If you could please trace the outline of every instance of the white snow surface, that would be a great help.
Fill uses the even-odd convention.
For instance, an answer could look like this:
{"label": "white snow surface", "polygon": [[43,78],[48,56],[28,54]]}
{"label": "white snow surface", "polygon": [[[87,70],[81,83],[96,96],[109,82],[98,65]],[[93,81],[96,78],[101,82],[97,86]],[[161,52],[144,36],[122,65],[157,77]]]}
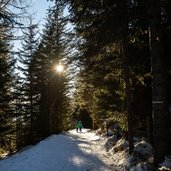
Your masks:
{"label": "white snow surface", "polygon": [[99,136],[95,135],[95,132],[91,132],[86,129],[84,129],[82,133],[78,133],[74,130],[70,131],[67,133],[57,135],[53,135],[47,138],[36,145],[31,147],[25,151],[19,152],[15,154],[0,161],[0,171],[114,171],[115,169],[111,166],[113,161],[107,158],[107,152],[101,148],[98,144]]}
{"label": "white snow surface", "polygon": [[[154,170],[150,163],[152,162],[153,158],[153,151],[152,146],[143,139],[136,140],[133,155],[129,155],[128,150],[128,143],[124,138],[116,139],[115,136],[107,137],[104,135],[98,135],[96,131],[91,131],[87,129],[83,129],[82,133],[78,133],[74,130],[69,131],[68,133],[64,133],[57,135],[53,135],[45,139],[37,144],[38,145],[30,146],[15,154],[0,161],[0,171],[154,171]],[[167,171],[171,171],[171,156],[165,158],[165,161],[159,165],[161,166],[157,170]]]}

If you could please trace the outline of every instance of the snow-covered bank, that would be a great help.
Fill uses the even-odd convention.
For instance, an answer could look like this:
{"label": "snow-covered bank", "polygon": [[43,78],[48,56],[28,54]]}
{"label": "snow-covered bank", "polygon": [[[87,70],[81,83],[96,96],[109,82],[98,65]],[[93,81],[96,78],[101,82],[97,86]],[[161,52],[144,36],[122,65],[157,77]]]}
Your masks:
{"label": "snow-covered bank", "polygon": [[[130,171],[150,171],[154,170],[152,163],[153,161],[153,150],[151,145],[144,140],[140,140],[135,143],[135,147],[134,150],[133,155],[129,155],[128,143],[125,139],[121,138],[122,139],[117,140],[113,137],[109,137],[111,138],[107,138],[104,143],[104,147],[108,150],[108,152],[112,158],[113,158],[115,167],[119,170]],[[113,141],[113,146],[112,144]]]}
{"label": "snow-covered bank", "polygon": [[[103,135],[101,138],[100,143],[108,152],[108,156],[113,159],[114,166],[116,170],[125,171],[156,171],[156,168],[153,167],[153,149],[151,145],[147,142],[145,138],[140,138],[142,139],[136,138],[135,139],[133,154],[131,155],[129,155],[129,153],[128,142],[124,139],[123,138],[117,139],[115,135],[111,136],[107,138],[107,137]],[[161,163],[157,169],[159,171],[171,171],[171,156],[167,156],[169,157],[166,157],[165,161]]]}
{"label": "snow-covered bank", "polygon": [[[104,135],[99,135],[94,131],[83,129],[83,133],[78,133],[74,130],[72,130],[67,133],[57,135],[53,135],[47,138],[36,145],[31,147],[12,156],[0,161],[0,171],[65,171],[150,171],[155,169],[152,167],[153,155],[153,150],[150,144],[149,144],[143,139],[137,139],[135,143],[135,147],[133,155],[130,156],[128,153],[128,142],[122,138],[118,140],[115,136],[107,137]],[[159,169],[163,171],[167,171],[171,170],[171,161],[168,157],[165,162],[162,163]]]}

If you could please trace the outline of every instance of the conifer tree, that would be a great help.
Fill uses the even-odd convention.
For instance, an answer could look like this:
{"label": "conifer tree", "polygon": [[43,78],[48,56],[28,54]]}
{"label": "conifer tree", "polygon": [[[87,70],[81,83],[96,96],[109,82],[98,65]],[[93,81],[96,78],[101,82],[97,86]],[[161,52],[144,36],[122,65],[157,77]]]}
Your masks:
{"label": "conifer tree", "polygon": [[[45,137],[53,133],[58,133],[63,130],[64,122],[65,115],[67,111],[66,109],[68,105],[67,88],[67,71],[66,58],[68,54],[66,50],[67,48],[67,41],[69,38],[66,32],[66,20],[63,14],[64,7],[61,3],[57,1],[52,9],[48,9],[48,15],[46,19],[46,23],[43,30],[41,44],[39,51],[39,56],[41,68],[41,84],[42,82],[41,88],[40,113],[42,120],[43,125],[42,126],[47,129],[42,129],[43,131],[47,130],[41,134]],[[65,71],[61,72],[62,73],[57,73],[55,69],[55,65],[62,63],[65,67]],[[47,108],[44,110],[42,109]]]}
{"label": "conifer tree", "polygon": [[[0,4],[0,45],[1,43],[0,49],[1,47],[0,51],[1,75],[2,79],[1,80],[1,89],[0,87],[1,98],[2,102],[0,102],[2,107],[0,107],[1,108],[2,116],[3,114],[2,119],[6,122],[6,126],[1,127],[5,130],[0,133],[4,134],[1,136],[2,140],[2,141],[8,149],[6,150],[14,150],[11,148],[15,147],[15,127],[14,129],[15,121],[15,100],[13,95],[15,89],[13,84],[15,81],[14,82],[13,68],[15,63],[14,56],[15,53],[12,46],[13,40],[16,40],[17,36],[14,36],[14,30],[21,27],[21,21],[20,19],[25,17],[26,15],[22,12],[24,11],[25,12],[27,4],[27,2],[23,3],[25,1],[21,1],[15,0],[17,1],[1,1]],[[11,141],[11,147],[9,147],[9,141]],[[0,146],[3,147],[5,146]]]}
{"label": "conifer tree", "polygon": [[15,130],[13,128],[13,115],[12,96],[13,98],[12,89],[12,73],[15,62],[12,55],[11,56],[10,50],[11,46],[8,40],[7,39],[9,35],[9,30],[5,29],[5,33],[4,31],[1,27],[0,29],[0,34],[6,36],[0,38],[0,83],[0,133],[1,141],[0,143],[2,148],[12,149],[11,145],[10,147],[11,139],[12,135],[15,134],[11,131]]}
{"label": "conifer tree", "polygon": [[34,142],[34,138],[33,137],[35,133],[34,130],[34,119],[37,118],[33,115],[35,114],[34,107],[35,96],[33,88],[34,80],[32,73],[31,66],[31,61],[33,57],[33,55],[36,50],[38,43],[38,39],[36,36],[37,32],[36,30],[37,26],[36,24],[32,24],[32,19],[30,19],[30,23],[27,29],[22,31],[25,38],[22,43],[22,48],[20,51],[19,60],[18,58],[19,64],[18,69],[21,71],[22,75],[22,80],[21,93],[24,94],[24,98],[22,99],[22,103],[23,113],[20,113],[21,117],[23,117],[23,130],[25,135],[23,137],[26,144],[29,144]]}

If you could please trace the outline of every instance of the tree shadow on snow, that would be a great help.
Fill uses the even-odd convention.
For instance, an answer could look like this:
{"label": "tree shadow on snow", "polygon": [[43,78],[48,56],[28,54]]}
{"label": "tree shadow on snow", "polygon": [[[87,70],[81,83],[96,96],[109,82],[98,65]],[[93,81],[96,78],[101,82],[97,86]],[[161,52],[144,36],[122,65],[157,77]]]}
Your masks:
{"label": "tree shadow on snow", "polygon": [[[60,149],[59,154],[57,150],[58,155],[62,156],[61,157],[60,160],[63,160],[63,167],[63,171],[113,171],[113,169],[98,158],[97,156],[93,155],[92,150],[93,150],[90,145],[89,143],[84,140],[80,139],[81,138],[77,135],[72,135],[68,134],[70,135],[65,135],[63,136],[63,140],[60,142],[58,142],[61,147],[62,148],[63,148],[62,154],[60,154],[61,150]],[[61,166],[61,163],[62,161],[57,161]],[[68,143],[64,143],[65,141]],[[60,144],[62,143],[64,145]]]}

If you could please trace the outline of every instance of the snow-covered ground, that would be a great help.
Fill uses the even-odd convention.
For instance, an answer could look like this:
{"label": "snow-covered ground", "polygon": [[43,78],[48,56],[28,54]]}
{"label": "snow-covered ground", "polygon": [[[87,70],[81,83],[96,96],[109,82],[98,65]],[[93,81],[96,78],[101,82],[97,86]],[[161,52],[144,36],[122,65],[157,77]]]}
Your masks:
{"label": "snow-covered ground", "polygon": [[[36,145],[32,146],[27,149],[17,153],[0,161],[0,171],[149,171],[153,170],[152,164],[153,156],[153,151],[152,146],[145,141],[145,139],[137,139],[135,143],[135,147],[133,155],[130,156],[128,153],[128,142],[122,138],[118,140],[115,136],[107,137],[104,135],[99,135],[94,131],[83,129],[82,133],[78,133],[74,130],[61,134],[57,135],[53,135],[47,138]],[[169,157],[161,165],[160,170],[171,170],[171,162]]]}
{"label": "snow-covered ground", "polygon": [[85,128],[82,133],[76,133],[75,130],[69,132],[69,133],[57,135],[53,135],[42,141],[36,145],[20,153],[16,153],[16,154],[0,161],[0,171],[111,171],[115,170],[111,167],[112,161],[106,160],[105,151],[101,150],[98,144],[99,136],[96,136],[94,132],[89,132]]}

